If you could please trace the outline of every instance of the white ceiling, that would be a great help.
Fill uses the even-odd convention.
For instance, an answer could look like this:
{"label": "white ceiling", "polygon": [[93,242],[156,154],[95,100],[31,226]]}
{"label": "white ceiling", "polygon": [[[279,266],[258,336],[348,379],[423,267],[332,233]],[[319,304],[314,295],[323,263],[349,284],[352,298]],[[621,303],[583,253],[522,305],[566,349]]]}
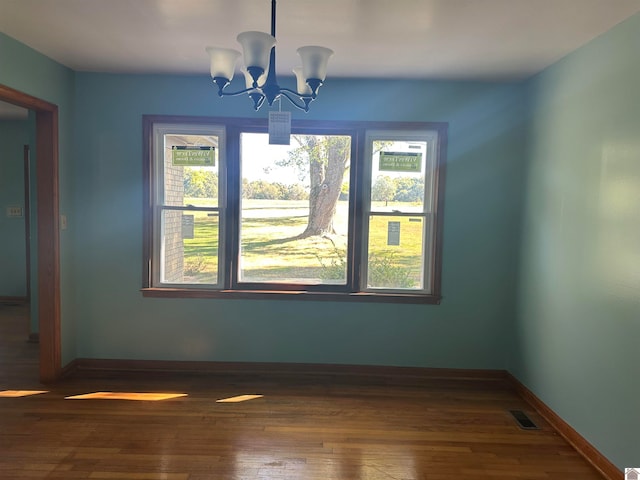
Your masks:
{"label": "white ceiling", "polygon": [[[277,51],[278,73],[289,73],[297,63],[295,49],[310,44],[327,46],[336,52],[329,65],[328,77],[387,77],[491,80],[523,79],[536,73],[640,10],[639,0],[278,0]],[[267,0],[0,0],[0,30],[74,70],[107,72],[208,74],[208,58],[203,48],[208,45],[238,48],[235,38],[239,32],[249,30],[269,31],[271,2]]]}

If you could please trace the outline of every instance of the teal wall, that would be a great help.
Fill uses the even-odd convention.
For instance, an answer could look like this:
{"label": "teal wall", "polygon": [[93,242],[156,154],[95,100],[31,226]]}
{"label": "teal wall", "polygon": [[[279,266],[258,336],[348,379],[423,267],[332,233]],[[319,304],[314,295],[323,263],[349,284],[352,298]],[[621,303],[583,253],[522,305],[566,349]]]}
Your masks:
{"label": "teal wall", "polygon": [[18,206],[22,208],[24,213],[25,201],[23,148],[29,141],[29,121],[25,120],[0,120],[0,290],[0,297],[27,297],[26,246],[25,215],[19,218],[9,218],[6,214],[6,207],[11,206]]}
{"label": "teal wall", "polygon": [[519,297],[519,312],[514,329],[514,347],[509,369],[549,406],[620,468],[640,465],[640,187],[640,18],[638,14],[569,56],[528,82],[527,91],[530,107],[529,165],[527,177]]}
{"label": "teal wall", "polygon": [[515,284],[520,195],[524,161],[523,88],[519,85],[414,81],[328,80],[307,119],[341,120],[442,121],[450,123],[445,210],[443,290],[444,300],[439,306],[283,301],[143,298],[140,291],[142,272],[142,114],[231,116],[252,116],[248,98],[219,98],[207,75],[197,77],[117,75],[78,73],[76,79],[76,118],[75,145],[78,158],[75,175],[78,202],[68,221],[74,225],[77,280],[75,296],[78,331],[78,357],[223,361],[306,362],[474,368],[503,368],[506,361],[505,351],[507,326],[515,316]]}
{"label": "teal wall", "polygon": [[[62,213],[69,210],[74,203],[73,182],[74,161],[72,153],[74,82],[76,73],[4,34],[0,32],[0,84],[4,85],[55,104],[59,106],[59,128],[60,204]],[[62,341],[62,356],[65,363],[75,358],[76,332],[75,318],[73,312],[73,286],[76,282],[74,270],[73,248],[71,244],[72,237],[66,231],[61,234]],[[34,230],[32,238],[32,261],[34,265],[37,260],[35,249],[37,238],[35,215],[32,224]],[[34,297],[32,304],[32,321],[36,320],[37,304]],[[32,330],[38,325],[32,322]],[[32,295],[36,294],[36,290],[32,288]],[[32,281],[36,281],[35,274]]]}

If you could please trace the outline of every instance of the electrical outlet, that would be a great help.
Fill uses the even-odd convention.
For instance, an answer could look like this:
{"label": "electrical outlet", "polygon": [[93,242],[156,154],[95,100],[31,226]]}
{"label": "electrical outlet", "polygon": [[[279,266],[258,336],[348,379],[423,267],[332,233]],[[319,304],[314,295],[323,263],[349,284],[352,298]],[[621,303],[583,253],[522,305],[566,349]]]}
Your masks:
{"label": "electrical outlet", "polygon": [[15,218],[19,218],[23,217],[23,208],[20,206],[8,206],[6,209],[6,216],[8,217]]}
{"label": "electrical outlet", "polygon": [[67,217],[65,214],[61,214],[60,217],[60,226],[61,230],[66,230],[68,225],[67,221]]}

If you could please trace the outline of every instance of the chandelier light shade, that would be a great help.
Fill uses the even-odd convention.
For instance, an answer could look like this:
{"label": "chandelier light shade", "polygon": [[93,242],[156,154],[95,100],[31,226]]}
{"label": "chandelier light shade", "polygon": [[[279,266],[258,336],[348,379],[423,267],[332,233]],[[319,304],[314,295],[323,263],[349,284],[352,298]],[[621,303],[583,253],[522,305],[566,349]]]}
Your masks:
{"label": "chandelier light shade", "polygon": [[237,60],[240,55],[240,52],[231,49],[211,47],[207,47],[206,49],[210,56],[211,64],[211,68],[210,70],[212,78],[226,78],[230,81],[233,77]]}
{"label": "chandelier light shade", "polygon": [[311,87],[307,84],[305,78],[303,74],[303,69],[301,66],[293,67],[293,72],[296,77],[297,83],[297,92],[302,95],[311,95],[312,91]]}
{"label": "chandelier light shade", "polygon": [[237,37],[237,41],[242,45],[244,61],[248,72],[253,76],[252,72],[256,72],[258,77],[268,70],[270,59],[270,52],[275,47],[276,41],[275,37],[263,32],[250,31],[241,33]]}
{"label": "chandelier light shade", "polygon": [[253,100],[253,105],[256,112],[266,100],[270,107],[277,98],[285,97],[296,107],[307,112],[312,101],[316,99],[319,88],[325,81],[328,61],[334,52],[328,48],[317,46],[306,46],[298,48],[297,52],[301,58],[302,66],[293,69],[297,82],[296,90],[280,87],[275,72],[276,53],[275,49],[276,43],[275,31],[276,21],[276,0],[272,0],[271,21],[271,34],[255,31],[249,31],[238,34],[237,41],[242,45],[244,67],[240,70],[244,73],[246,89],[234,92],[230,92],[226,90],[233,77],[240,52],[232,49],[212,47],[207,47],[211,65],[210,71],[213,82],[217,85],[219,97],[246,94]]}
{"label": "chandelier light shade", "polygon": [[326,78],[326,71],[329,58],[333,55],[333,51],[327,48],[316,46],[305,46],[297,49],[297,53],[300,55],[302,62],[302,68],[304,79],[318,79],[322,81]]}

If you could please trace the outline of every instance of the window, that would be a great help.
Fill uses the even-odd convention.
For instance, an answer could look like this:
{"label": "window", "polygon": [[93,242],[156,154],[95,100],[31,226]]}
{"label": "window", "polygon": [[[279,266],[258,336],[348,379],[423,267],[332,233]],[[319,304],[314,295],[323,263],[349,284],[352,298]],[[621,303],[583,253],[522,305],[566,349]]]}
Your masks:
{"label": "window", "polygon": [[416,132],[375,131],[366,133],[366,174],[368,190],[365,200],[364,230],[367,241],[364,246],[363,275],[369,290],[394,290],[424,293],[431,292],[432,270],[434,266],[430,259],[435,257],[434,246],[435,218],[434,205],[437,133],[433,132]]}
{"label": "window", "polygon": [[224,236],[222,236],[220,199],[226,197],[220,181],[221,172],[225,171],[222,163],[225,157],[224,144],[224,128],[189,125],[158,125],[154,127],[153,137],[154,147],[152,217],[151,221],[153,225],[151,266],[152,265],[151,285],[188,285],[218,288],[223,285],[224,276],[220,267],[224,264],[223,256]]}
{"label": "window", "polygon": [[147,296],[325,299],[331,300],[439,303],[443,181],[446,125],[429,123],[293,122],[290,145],[269,145],[266,121],[258,120],[144,116],[145,155],[144,254],[143,294]]}

